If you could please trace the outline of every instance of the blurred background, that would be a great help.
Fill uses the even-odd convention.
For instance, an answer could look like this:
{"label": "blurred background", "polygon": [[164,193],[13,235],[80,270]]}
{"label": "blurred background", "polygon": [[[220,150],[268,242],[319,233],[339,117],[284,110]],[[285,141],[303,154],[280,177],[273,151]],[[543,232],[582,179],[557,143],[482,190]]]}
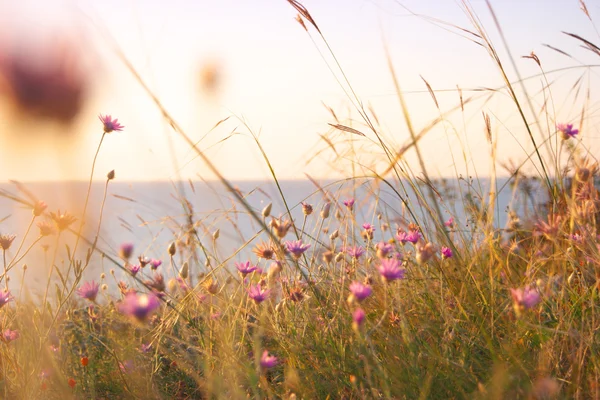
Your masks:
{"label": "blurred background", "polygon": [[[330,166],[331,157],[323,156],[306,165],[307,160],[327,147],[320,135],[344,141],[351,134],[331,131],[327,123],[335,121],[325,106],[331,107],[341,120],[360,119],[338,82],[344,79],[316,31],[309,26],[310,35],[294,20],[297,13],[286,1],[250,1],[70,0],[0,0],[0,180],[86,180],[102,129],[97,114],[111,114],[126,126],[124,132],[113,133],[106,139],[98,160],[97,179],[103,180],[107,171],[115,168],[119,181],[212,178],[205,167],[175,134],[122,61],[124,56],[189,136],[211,157],[226,177],[239,180],[265,178],[268,171],[243,122],[258,136],[280,178],[303,178],[305,172],[323,179],[341,175]],[[387,45],[417,129],[459,103],[458,86],[466,99],[480,89],[501,87],[502,77],[485,49],[459,28],[474,29],[461,2],[406,0],[307,0],[303,3],[314,17],[362,103],[375,111],[385,138],[398,147],[409,139],[388,69],[385,51]],[[584,97],[597,78],[596,70],[583,66],[600,62],[600,58],[560,31],[573,32],[600,44],[596,29],[577,1],[553,2],[504,0],[491,2],[522,77],[535,77],[526,81],[531,95],[538,96],[537,113],[550,93],[541,91],[546,84],[552,84],[551,114],[558,120],[578,123],[583,103],[595,104],[596,94]],[[489,154],[482,112],[489,113],[498,140],[498,158],[524,160],[532,148],[516,110],[505,91],[485,103],[480,102],[453,116],[425,137],[423,144],[431,175],[446,176],[467,175],[474,167],[481,176],[489,172]],[[485,1],[469,1],[503,58],[510,79],[517,79]],[[598,147],[593,106],[580,135],[592,151]],[[540,68],[532,59],[522,58],[534,51],[548,75],[540,76]],[[591,18],[600,14],[597,2],[586,5]],[[440,109],[435,106],[423,79],[435,90]],[[210,131],[217,122],[231,115],[229,120]],[[578,83],[585,89],[574,93],[573,86]],[[564,50],[568,56],[544,45]],[[355,128],[363,129],[359,122],[352,123]]]}

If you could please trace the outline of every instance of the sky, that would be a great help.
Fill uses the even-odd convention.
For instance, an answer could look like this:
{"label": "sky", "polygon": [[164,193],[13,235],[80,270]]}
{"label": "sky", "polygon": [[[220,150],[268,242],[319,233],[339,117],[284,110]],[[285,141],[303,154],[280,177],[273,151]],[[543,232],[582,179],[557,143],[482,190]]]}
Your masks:
{"label": "sky", "polygon": [[[113,168],[119,180],[210,179],[214,176],[183,140],[175,134],[154,103],[114,50],[121,51],[171,116],[226,177],[233,180],[266,178],[270,171],[252,135],[256,135],[278,178],[338,177],[352,170],[351,158],[368,168],[354,167],[354,173],[383,169],[374,141],[375,137],[364,125],[336,63],[336,59],[361,103],[376,112],[379,133],[396,150],[410,139],[388,65],[386,47],[417,131],[459,103],[458,86],[466,97],[476,93],[468,89],[502,87],[503,79],[487,51],[462,29],[475,30],[461,2],[449,0],[303,0],[335,55],[335,60],[313,26],[306,32],[295,19],[297,13],[287,1],[94,0],[0,0],[0,37],[16,46],[37,40],[39,48],[52,52],[55,32],[66,32],[76,39],[92,83],[89,98],[74,123],[67,127],[29,118],[16,118],[7,101],[0,98],[0,180],[25,180],[89,179],[92,161],[103,130],[96,116],[101,113],[116,116],[126,129],[106,135],[99,152],[94,178],[101,179]],[[527,88],[541,125],[533,129],[541,142],[558,122],[574,122],[578,127],[585,98],[571,89],[581,76],[582,88],[593,87],[597,76],[596,69],[582,66],[600,63],[600,59],[561,31],[573,32],[595,43],[600,43],[598,32],[575,0],[490,0],[521,77],[529,77]],[[431,176],[486,175],[490,172],[490,146],[485,135],[482,112],[490,115],[499,159],[523,162],[533,149],[519,114],[503,89],[487,102],[477,102],[450,116],[419,144]],[[518,79],[485,1],[469,1],[494,44],[511,80]],[[586,110],[580,145],[593,153],[598,147],[596,95],[592,92]],[[332,108],[341,122],[367,133],[367,138],[333,130],[329,124],[336,123],[326,106]],[[210,91],[202,86],[203,71],[215,71],[217,84]],[[547,76],[539,76],[540,68],[534,61],[521,57],[535,51]],[[591,2],[587,5],[591,18],[600,17],[600,5]],[[405,163],[419,172],[413,150],[406,155]],[[335,144],[341,160],[321,138],[322,134]],[[548,114],[539,113],[545,95],[549,100]],[[546,43],[571,54],[570,58],[548,48]],[[424,79],[436,93],[437,107],[428,91]],[[347,158],[342,149],[352,145],[355,153]],[[552,90],[540,91],[550,81]]]}

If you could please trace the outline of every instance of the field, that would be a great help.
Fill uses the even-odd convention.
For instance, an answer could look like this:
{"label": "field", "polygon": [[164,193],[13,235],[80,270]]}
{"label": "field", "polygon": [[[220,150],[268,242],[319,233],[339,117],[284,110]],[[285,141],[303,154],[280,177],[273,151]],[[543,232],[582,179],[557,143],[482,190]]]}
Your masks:
{"label": "field", "polygon": [[[303,202],[288,202],[282,190],[274,204],[257,204],[249,193],[237,189],[153,95],[135,70],[131,71],[160,111],[174,136],[183,141],[211,171],[228,195],[228,207],[216,211],[236,234],[234,251],[222,244],[224,238],[178,189],[176,201],[183,213],[157,259],[142,254],[148,243],[124,243],[108,249],[100,238],[106,196],[118,175],[95,170],[97,158],[107,137],[117,140],[129,127],[115,115],[100,115],[92,141],[97,144],[81,213],[50,207],[24,184],[16,182],[0,194],[19,206],[30,222],[17,237],[0,225],[3,265],[0,269],[0,397],[8,399],[192,399],[209,398],[358,399],[369,398],[404,399],[600,399],[600,204],[597,160],[584,143],[584,126],[595,105],[586,103],[571,121],[559,121],[550,105],[532,105],[521,80],[511,80],[496,50],[473,13],[471,37],[486,48],[505,85],[492,91],[507,96],[522,125],[520,133],[534,149],[516,165],[496,158],[497,131],[488,108],[482,109],[487,147],[491,165],[506,166],[504,174],[494,171],[486,180],[457,173],[455,190],[444,180],[430,177],[420,141],[451,114],[460,116],[472,98],[460,92],[460,102],[448,112],[440,110],[423,129],[415,127],[393,63],[388,67],[409,141],[400,147],[388,141],[374,111],[366,107],[352,90],[346,91],[357,120],[344,120],[331,108],[330,136],[323,135],[324,152],[354,167],[352,173],[324,186],[315,179]],[[43,251],[47,272],[42,287],[24,296],[32,272],[27,260]],[[318,23],[299,2],[288,0],[298,13],[298,27],[327,45]],[[89,208],[93,180],[106,182],[100,212]],[[273,186],[280,189],[280,181],[258,136],[248,129],[270,172]],[[498,193],[510,193],[505,224],[499,225]],[[587,39],[568,33],[575,44],[600,56],[600,49]],[[360,155],[363,144],[375,162],[366,166]],[[425,81],[432,103],[437,104],[436,91]],[[243,228],[236,225],[240,214],[249,221]],[[338,63],[344,87],[352,88]],[[385,199],[377,190],[364,190],[365,185],[387,191]],[[534,52],[528,57],[544,71]],[[551,97],[550,83],[541,91]],[[407,163],[408,153],[418,162]],[[584,79],[572,91],[583,89]]]}

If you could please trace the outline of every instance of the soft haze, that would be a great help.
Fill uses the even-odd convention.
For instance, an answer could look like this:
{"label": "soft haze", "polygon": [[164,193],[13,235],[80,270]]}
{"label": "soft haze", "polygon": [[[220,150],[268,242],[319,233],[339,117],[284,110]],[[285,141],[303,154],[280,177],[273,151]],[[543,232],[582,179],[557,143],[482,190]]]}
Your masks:
{"label": "soft haze", "polygon": [[[335,122],[323,103],[332,108],[342,121],[365,131],[337,79],[342,78],[316,31],[309,26],[310,37],[294,19],[297,12],[285,1],[261,1],[225,0],[217,2],[177,1],[15,1],[0,1],[0,34],[10,32],[10,40],[22,40],[24,36],[46,38],[57,27],[82,37],[91,57],[86,58],[94,77],[93,94],[68,135],[61,139],[51,134],[65,128],[28,121],[14,121],[4,107],[0,113],[0,180],[86,179],[102,129],[96,115],[104,112],[119,118],[126,129],[108,136],[101,150],[96,170],[98,180],[113,168],[121,180],[145,180],[212,177],[186,144],[172,132],[157,109],[113,51],[112,38],[184,131],[207,153],[227,178],[254,179],[266,177],[269,172],[243,121],[257,134],[278,175],[283,178],[302,178],[305,172],[318,177],[331,177],[333,153],[327,150],[307,166],[304,162],[327,147],[318,136],[347,137],[351,134],[332,132],[328,124]],[[409,139],[387,64],[385,49],[387,45],[417,130],[439,115],[421,77],[427,80],[434,90],[448,90],[436,94],[442,112],[459,104],[457,84],[468,98],[468,89],[501,87],[502,78],[485,49],[468,39],[469,35],[439,21],[474,29],[459,2],[442,0],[422,1],[355,0],[307,1],[303,3],[317,22],[362,103],[375,109],[384,136],[398,148]],[[522,77],[540,74],[534,61],[520,57],[535,51],[545,70],[599,63],[597,57],[560,31],[573,32],[597,44],[600,40],[591,22],[580,9],[578,1],[491,1]],[[489,114],[498,143],[500,160],[523,161],[532,149],[515,108],[503,92],[486,104],[476,103],[424,138],[422,145],[432,175],[468,174],[475,167],[482,176],[489,172],[489,147],[483,129],[482,110]],[[584,98],[568,91],[582,74],[587,88],[597,80],[596,70],[579,68],[547,75],[552,85],[552,114],[558,120],[578,123]],[[499,52],[511,80],[517,80],[485,2],[470,1]],[[581,137],[592,152],[598,148],[594,92],[591,96]],[[216,71],[216,87],[212,92],[201,85],[201,75]],[[527,82],[531,95],[539,92],[545,81],[539,76]],[[543,46],[544,42],[572,54],[573,60]],[[591,18],[600,15],[599,7],[589,3]],[[215,124],[230,115],[230,119],[206,135]],[[554,121],[542,117],[545,126],[554,126]],[[538,112],[544,97],[535,105]]]}

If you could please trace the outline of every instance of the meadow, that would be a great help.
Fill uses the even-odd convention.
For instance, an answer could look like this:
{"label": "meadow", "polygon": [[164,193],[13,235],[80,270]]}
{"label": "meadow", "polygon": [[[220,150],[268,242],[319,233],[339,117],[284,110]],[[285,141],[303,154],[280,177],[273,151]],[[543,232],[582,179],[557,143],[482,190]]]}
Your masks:
{"label": "meadow", "polygon": [[[200,215],[180,190],[176,200],[182,212],[157,258],[144,256],[148,243],[123,243],[108,249],[100,236],[107,193],[118,178],[114,171],[97,171],[94,157],[80,215],[63,208],[52,209],[23,183],[14,182],[12,190],[1,190],[0,195],[16,203],[30,222],[18,237],[0,227],[3,264],[0,275],[0,397],[8,399],[190,399],[211,398],[356,399],[375,398],[398,399],[509,399],[600,398],[600,275],[598,162],[582,142],[586,108],[572,121],[560,121],[546,104],[529,113],[525,89],[509,78],[494,46],[473,14],[474,30],[469,32],[489,53],[506,85],[492,91],[506,93],[523,124],[521,134],[531,141],[533,150],[520,164],[508,166],[502,189],[496,174],[484,179],[457,175],[458,188],[430,176],[419,142],[449,114],[442,112],[420,131],[415,126],[391,61],[390,73],[410,141],[399,147],[388,142],[373,110],[367,109],[351,90],[347,96],[359,118],[347,122],[331,110],[331,131],[336,139],[323,138],[330,153],[371,173],[349,175],[324,186],[314,179],[302,202],[288,202],[258,137],[252,134],[282,198],[272,204],[255,204],[249,191],[240,191],[218,169],[154,96],[130,64],[131,71],[170,125],[172,134],[185,141],[215,175],[228,194],[229,206],[213,211],[236,232],[234,252],[222,244],[222,232]],[[102,113],[97,123],[97,157],[106,136],[127,135],[127,122]],[[43,253],[48,272],[36,293],[21,296],[29,280],[28,258]],[[298,26],[327,43],[311,13],[295,0],[288,0],[298,13]],[[486,149],[494,166],[507,161],[495,159],[496,132],[488,114],[484,113]],[[95,178],[105,183],[99,213],[88,207]],[[499,224],[498,192],[511,192],[505,224]],[[359,155],[361,143],[368,145],[376,163],[362,166]],[[590,41],[572,34],[573,42],[600,56],[600,49]],[[472,99],[460,93],[460,103],[448,112],[460,114]],[[406,163],[405,156],[416,153],[417,165]],[[387,192],[385,198],[376,190],[363,190],[366,184]],[[240,214],[250,222],[244,228],[238,227]],[[426,83],[433,103],[437,92]],[[550,96],[550,84],[542,90]]]}

